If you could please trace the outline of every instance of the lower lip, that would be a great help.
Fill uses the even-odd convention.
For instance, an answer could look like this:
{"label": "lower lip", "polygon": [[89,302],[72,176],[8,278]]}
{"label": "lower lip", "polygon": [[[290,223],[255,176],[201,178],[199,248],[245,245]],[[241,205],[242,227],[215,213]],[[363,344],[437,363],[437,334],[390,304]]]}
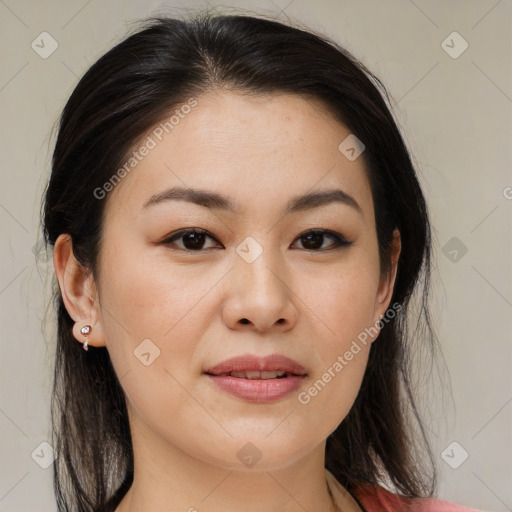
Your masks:
{"label": "lower lip", "polygon": [[219,388],[228,393],[237,397],[251,402],[262,403],[274,401],[278,400],[290,394],[298,389],[304,380],[304,376],[289,376],[285,378],[277,379],[248,379],[229,376],[217,376],[206,374]]}

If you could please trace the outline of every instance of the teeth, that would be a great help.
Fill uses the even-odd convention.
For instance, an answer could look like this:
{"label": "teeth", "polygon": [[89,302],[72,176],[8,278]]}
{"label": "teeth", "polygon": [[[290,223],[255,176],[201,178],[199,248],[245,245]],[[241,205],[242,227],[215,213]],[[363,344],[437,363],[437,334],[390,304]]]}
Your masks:
{"label": "teeth", "polygon": [[264,379],[269,379],[283,376],[287,373],[283,371],[262,371],[261,374],[261,378]]}
{"label": "teeth", "polygon": [[245,377],[249,379],[259,379],[263,378],[260,371],[245,371]]}
{"label": "teeth", "polygon": [[239,372],[230,372],[230,375],[236,377],[240,378],[255,379],[271,379],[284,376],[287,373],[283,371],[243,371]]}

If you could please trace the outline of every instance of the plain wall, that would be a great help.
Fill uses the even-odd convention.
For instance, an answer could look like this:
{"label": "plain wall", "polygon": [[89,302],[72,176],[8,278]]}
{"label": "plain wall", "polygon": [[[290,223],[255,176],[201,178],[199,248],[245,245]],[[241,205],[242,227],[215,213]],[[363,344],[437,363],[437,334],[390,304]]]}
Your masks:
{"label": "plain wall", "polygon": [[[212,0],[209,4],[239,7],[285,15],[331,37],[348,48],[382,79],[391,95],[395,113],[414,158],[429,205],[434,232],[434,264],[433,301],[434,323],[449,373],[453,398],[441,401],[440,389],[430,388],[432,419],[428,426],[440,474],[438,497],[489,511],[503,512],[512,510],[512,388],[511,384],[512,298],[512,210],[511,113],[512,109],[511,50],[512,4],[509,0],[414,0],[324,1],[286,0],[218,3]],[[49,415],[54,343],[51,326],[46,340],[42,328],[49,302],[48,262],[37,244],[40,198],[49,172],[52,144],[51,130],[72,90],[87,68],[126,33],[130,22],[156,12],[176,12],[176,7],[205,7],[207,3],[163,3],[149,0],[67,1],[48,0],[43,2],[7,0],[0,2],[1,51],[0,90],[2,149],[0,184],[0,313],[1,317],[0,398],[0,512],[55,511],[50,465],[46,470],[37,463],[48,455]],[[45,30],[59,43],[55,52],[44,60],[30,45]],[[467,451],[468,458],[455,470],[446,463],[458,460]],[[466,40],[468,47],[460,56],[454,57]]]}

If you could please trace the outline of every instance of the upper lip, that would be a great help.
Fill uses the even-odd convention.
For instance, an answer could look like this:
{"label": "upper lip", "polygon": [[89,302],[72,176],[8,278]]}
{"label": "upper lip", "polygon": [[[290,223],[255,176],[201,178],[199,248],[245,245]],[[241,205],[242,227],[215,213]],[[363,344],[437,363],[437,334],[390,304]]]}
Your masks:
{"label": "upper lip", "polygon": [[305,368],[297,362],[285,356],[277,354],[273,354],[265,356],[258,356],[247,354],[248,355],[237,356],[224,361],[219,364],[208,369],[204,372],[213,375],[228,374],[232,372],[253,371],[283,371],[287,373],[298,375],[306,375],[307,373]]}

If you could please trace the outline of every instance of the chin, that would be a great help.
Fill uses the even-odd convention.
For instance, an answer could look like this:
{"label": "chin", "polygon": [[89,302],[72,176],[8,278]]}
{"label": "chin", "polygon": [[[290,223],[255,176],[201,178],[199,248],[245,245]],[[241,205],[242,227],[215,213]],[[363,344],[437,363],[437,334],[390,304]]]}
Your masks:
{"label": "chin", "polygon": [[275,436],[266,434],[253,437],[247,434],[227,439],[220,442],[220,450],[212,453],[210,445],[204,448],[209,450],[203,454],[203,458],[208,462],[229,471],[273,471],[285,468],[291,464],[301,459],[317,447],[324,440],[318,440],[309,444],[299,443],[289,437]]}

